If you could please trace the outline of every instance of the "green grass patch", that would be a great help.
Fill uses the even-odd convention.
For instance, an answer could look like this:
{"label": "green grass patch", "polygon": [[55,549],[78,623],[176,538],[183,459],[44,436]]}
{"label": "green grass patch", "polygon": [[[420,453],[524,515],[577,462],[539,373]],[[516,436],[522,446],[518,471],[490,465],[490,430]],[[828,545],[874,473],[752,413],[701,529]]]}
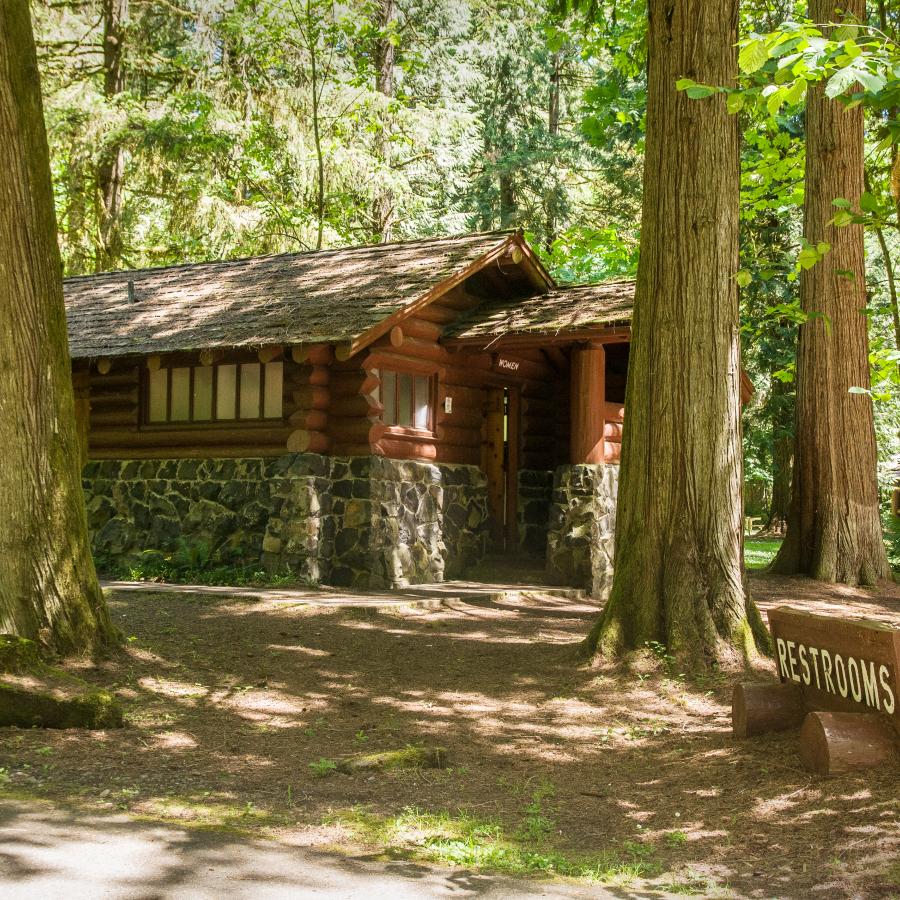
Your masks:
{"label": "green grass patch", "polygon": [[760,570],[765,568],[772,562],[782,543],[781,539],[767,539],[745,538],[744,546],[745,566],[751,570]]}
{"label": "green grass patch", "polygon": [[651,845],[626,841],[619,847],[590,855],[573,854],[548,846],[545,819],[536,827],[535,805],[540,803],[532,798],[521,826],[509,835],[500,820],[479,818],[466,813],[428,812],[415,807],[407,807],[395,816],[379,816],[359,807],[336,811],[330,815],[326,824],[338,824],[348,829],[355,839],[395,855],[399,853],[429,861],[481,869],[512,875],[557,875],[603,882],[626,883],[639,878],[651,878],[660,874],[662,868]]}

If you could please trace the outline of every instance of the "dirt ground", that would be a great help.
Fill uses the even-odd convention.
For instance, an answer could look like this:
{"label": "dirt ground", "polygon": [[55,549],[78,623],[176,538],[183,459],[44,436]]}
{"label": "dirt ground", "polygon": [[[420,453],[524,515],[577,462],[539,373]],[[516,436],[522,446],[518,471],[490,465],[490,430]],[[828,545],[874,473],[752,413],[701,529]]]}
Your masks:
{"label": "dirt ground", "polygon": [[[113,689],[125,702],[128,727],[121,731],[89,732],[0,729],[0,789],[14,796],[39,796],[93,810],[114,809],[179,823],[240,829],[310,846],[359,847],[461,864],[539,871],[584,871],[612,883],[708,896],[761,897],[900,897],[900,767],[822,781],[799,767],[796,732],[737,743],[730,734],[729,697],[734,674],[687,680],[663,658],[628,672],[581,664],[574,651],[598,612],[589,601],[535,595],[453,596],[418,607],[311,606],[269,594],[168,593],[148,588],[110,592],[111,613],[127,638],[126,648],[97,665],[70,663],[87,680]],[[784,602],[840,614],[865,614],[900,624],[900,591],[894,585],[872,592],[760,575],[752,579],[752,592],[763,607]],[[421,744],[448,748],[450,768],[347,775],[333,771],[333,762],[347,755]],[[760,672],[775,673],[766,660]]]}

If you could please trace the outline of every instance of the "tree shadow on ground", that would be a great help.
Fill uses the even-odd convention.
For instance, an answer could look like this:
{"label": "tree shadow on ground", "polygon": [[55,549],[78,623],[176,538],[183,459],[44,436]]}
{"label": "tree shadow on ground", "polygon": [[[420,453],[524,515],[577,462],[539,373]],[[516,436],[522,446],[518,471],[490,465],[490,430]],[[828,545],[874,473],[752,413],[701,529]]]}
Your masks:
{"label": "tree shadow on ground", "polygon": [[[794,733],[737,744],[730,735],[729,678],[685,679],[662,663],[653,671],[624,671],[576,664],[574,650],[598,612],[591,604],[556,598],[445,598],[440,607],[373,609],[315,607],[268,598],[153,593],[114,593],[110,604],[116,623],[133,639],[124,653],[81,675],[115,688],[128,705],[130,727],[121,732],[98,733],[6,731],[0,737],[0,761],[12,783],[31,792],[154,816],[297,836],[316,846],[346,842],[363,816],[381,826],[380,843],[444,858],[417,818],[417,812],[491,823],[537,855],[557,850],[578,858],[605,853],[625,872],[638,849],[661,885],[703,893],[726,884],[737,896],[809,896],[810,892],[888,897],[897,887],[891,867],[900,837],[897,770],[819,781],[800,770]],[[332,773],[320,760],[420,743],[448,748],[451,768],[349,776]]]}

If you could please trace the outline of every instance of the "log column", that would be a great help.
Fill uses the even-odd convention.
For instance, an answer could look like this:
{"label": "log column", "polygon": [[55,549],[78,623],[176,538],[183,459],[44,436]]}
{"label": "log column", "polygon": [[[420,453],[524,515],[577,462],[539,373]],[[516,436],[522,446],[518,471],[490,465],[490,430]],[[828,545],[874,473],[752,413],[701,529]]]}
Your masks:
{"label": "log column", "polygon": [[570,459],[573,464],[597,464],[605,461],[604,418],[605,390],[605,349],[601,346],[573,347],[571,354],[570,400],[571,408],[571,454]]}

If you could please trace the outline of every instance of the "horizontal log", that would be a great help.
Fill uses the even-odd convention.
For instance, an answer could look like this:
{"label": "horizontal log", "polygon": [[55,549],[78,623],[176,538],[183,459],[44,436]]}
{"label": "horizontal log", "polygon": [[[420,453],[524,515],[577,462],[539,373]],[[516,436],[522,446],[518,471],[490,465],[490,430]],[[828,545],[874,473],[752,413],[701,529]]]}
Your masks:
{"label": "horizontal log", "polygon": [[452,444],[469,447],[474,446],[480,446],[482,440],[480,427],[476,428],[459,427],[450,425],[438,425],[437,438],[442,443]]}
{"label": "horizontal log", "polygon": [[434,302],[416,311],[417,318],[439,325],[445,325],[453,322],[458,319],[460,314],[458,311],[451,308],[438,302]]}
{"label": "horizontal log", "polygon": [[259,348],[257,356],[261,364],[266,364],[274,361],[282,356],[284,349],[282,345],[269,345]]}
{"label": "horizontal log", "polygon": [[138,408],[134,406],[126,408],[107,410],[97,410],[91,407],[90,416],[90,423],[91,431],[104,426],[109,426],[137,424],[138,418]]}
{"label": "horizontal log", "polygon": [[446,381],[443,385],[442,395],[452,397],[454,410],[457,406],[468,408],[472,408],[481,409],[484,405],[486,394],[485,390],[480,387],[473,387],[456,384],[447,384]]}
{"label": "horizontal log", "polygon": [[344,398],[356,396],[366,396],[376,393],[380,384],[379,378],[372,373],[363,378],[358,375],[352,379],[335,379],[330,386],[332,398]]}
{"label": "horizontal log", "polygon": [[91,404],[95,407],[120,406],[136,406],[139,401],[139,390],[137,386],[133,386],[125,389],[104,391],[95,391],[91,393],[90,398]]}
{"label": "horizontal log", "polygon": [[440,444],[437,447],[436,461],[448,464],[471,465],[480,465],[481,461],[481,452],[480,447],[469,447]]}
{"label": "horizontal log", "polygon": [[732,728],[735,736],[741,738],[798,727],[803,721],[806,711],[801,690],[795,683],[783,684],[771,682],[755,683],[749,682],[735,684],[732,695]]}
{"label": "horizontal log", "polygon": [[[200,351],[199,358],[200,363],[204,366],[210,366],[223,359],[225,355],[225,350],[218,348],[208,348]],[[150,368],[149,361],[148,362],[148,368]]]}
{"label": "horizontal log", "polygon": [[137,367],[132,367],[122,370],[118,369],[106,375],[100,375],[96,373],[91,373],[90,378],[91,391],[116,387],[139,384],[139,373]]}
{"label": "horizontal log", "polygon": [[[387,355],[391,359],[395,358],[402,362],[409,360],[427,360],[443,364],[452,361],[451,356],[446,349],[436,342],[413,338],[405,338],[400,346],[388,342],[387,336],[372,346],[371,352]],[[370,368],[367,363],[366,367]]]}
{"label": "horizontal log", "polygon": [[621,443],[605,441],[604,461],[611,463],[619,463],[621,458]]}
{"label": "horizontal log", "polygon": [[609,441],[621,443],[623,428],[623,424],[619,422],[614,422],[608,421],[604,423],[604,438]]}
{"label": "horizontal log", "polygon": [[108,358],[101,358],[97,360],[96,367],[97,371],[102,375],[108,374],[112,368],[113,364],[112,360]]}
{"label": "horizontal log", "polygon": [[437,323],[425,320],[416,316],[404,319],[402,326],[404,336],[434,342],[438,342],[443,332],[443,328]]}
{"label": "horizontal log", "polygon": [[484,419],[483,410],[479,408],[471,408],[458,405],[454,399],[451,413],[445,413],[443,403],[439,404],[437,412],[437,422],[439,426],[443,425],[466,428],[480,429]]}
{"label": "horizontal log", "polygon": [[293,390],[291,394],[294,404],[300,409],[313,409],[324,410],[328,408],[331,400],[331,395],[328,387],[312,385],[308,385]]}
{"label": "horizontal log", "polygon": [[299,409],[287,418],[288,423],[295,428],[300,428],[315,431],[326,431],[329,416],[326,410]]}
{"label": "horizontal log", "polygon": [[230,444],[249,446],[279,445],[283,448],[288,436],[293,429],[282,426],[262,427],[254,425],[243,428],[191,428],[139,430],[135,428],[102,429],[92,430],[90,434],[90,448],[139,447],[173,447],[184,448],[193,445],[202,446],[209,456],[211,448],[223,447]]}
{"label": "horizontal log", "polygon": [[404,371],[431,376],[437,373],[442,368],[437,360],[415,358],[403,355],[395,351],[376,347],[367,357],[364,364],[367,370],[382,369]]}
{"label": "horizontal log", "polygon": [[349,418],[359,417],[364,418],[379,418],[383,410],[382,405],[373,399],[358,395],[353,396],[333,398],[329,409],[331,416],[338,418],[344,417]]}
{"label": "horizontal log", "polygon": [[877,713],[811,712],[806,717],[800,730],[800,757],[805,768],[820,775],[831,776],[882,765],[897,754],[897,735],[889,720]]}
{"label": "horizontal log", "polygon": [[330,381],[330,371],[326,366],[310,365],[305,365],[296,368],[292,368],[285,373],[285,383],[291,388],[301,387],[309,385],[322,386],[328,385]]}
{"label": "horizontal log", "polygon": [[330,449],[331,441],[328,435],[322,432],[303,429],[298,429],[290,433],[286,441],[286,449],[290,452],[296,452],[303,453],[307,452],[324,453]]}
{"label": "horizontal log", "polygon": [[389,331],[388,338],[390,345],[396,348],[400,347],[404,342],[404,328],[399,325],[396,325]]}
{"label": "horizontal log", "polygon": [[332,419],[329,424],[327,432],[334,443],[358,445],[367,444],[372,445],[381,439],[387,427],[381,422],[374,422],[366,418],[344,418],[342,419]]}
{"label": "horizontal log", "polygon": [[433,460],[437,458],[437,446],[433,441],[429,441],[390,437],[385,436],[374,445],[386,457],[396,459],[410,459]]}
{"label": "horizontal log", "polygon": [[292,361],[299,364],[305,364],[309,363],[319,365],[327,365],[331,363],[334,357],[333,348],[327,344],[300,344],[292,346],[290,354]]}
{"label": "horizontal log", "polygon": [[119,448],[89,447],[88,458],[92,460],[119,459],[178,459],[182,458],[193,459],[220,458],[271,458],[285,455],[286,449],[282,444],[261,446],[254,444],[246,445],[231,445],[212,447],[179,447],[175,453],[169,447],[141,447]]}
{"label": "horizontal log", "polygon": [[621,422],[624,418],[624,406],[621,404],[609,402],[604,402],[604,419],[607,421],[614,421]]}
{"label": "horizontal log", "polygon": [[344,343],[337,344],[334,349],[334,355],[336,360],[342,362],[346,362],[355,354],[351,342],[342,342]]}

